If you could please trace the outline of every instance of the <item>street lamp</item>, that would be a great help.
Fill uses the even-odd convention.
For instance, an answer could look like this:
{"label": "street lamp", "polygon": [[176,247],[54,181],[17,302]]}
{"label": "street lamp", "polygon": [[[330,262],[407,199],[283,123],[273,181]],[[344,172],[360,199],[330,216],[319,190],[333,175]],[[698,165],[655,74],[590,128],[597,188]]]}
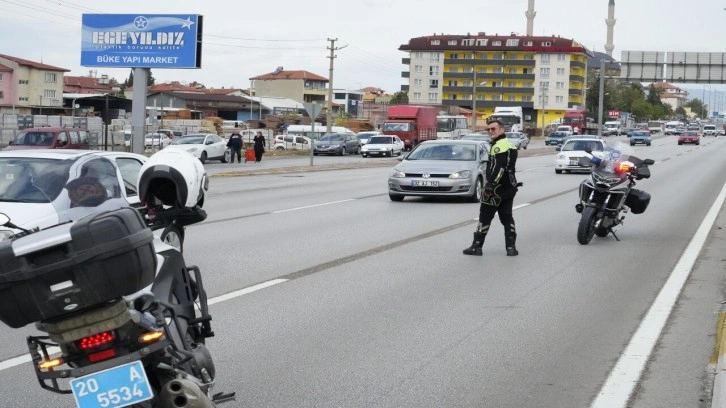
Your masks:
{"label": "street lamp", "polygon": [[476,71],[474,71],[473,93],[472,110],[473,108],[472,122],[472,131],[477,132],[477,96],[476,94],[478,85],[486,86],[486,81],[480,82],[482,83],[477,83]]}
{"label": "street lamp", "polygon": [[542,113],[541,118],[541,122],[542,136],[545,137],[545,109],[548,97],[547,93],[549,88],[544,82],[540,86],[540,91],[541,107]]}
{"label": "street lamp", "polygon": [[[604,79],[605,75],[606,63],[605,59],[601,59],[600,62],[599,92],[598,103],[598,127],[597,136],[602,138],[602,128],[604,112],[603,113],[604,105],[604,97],[606,94],[604,91]],[[612,60],[606,62],[609,64],[619,62]]]}

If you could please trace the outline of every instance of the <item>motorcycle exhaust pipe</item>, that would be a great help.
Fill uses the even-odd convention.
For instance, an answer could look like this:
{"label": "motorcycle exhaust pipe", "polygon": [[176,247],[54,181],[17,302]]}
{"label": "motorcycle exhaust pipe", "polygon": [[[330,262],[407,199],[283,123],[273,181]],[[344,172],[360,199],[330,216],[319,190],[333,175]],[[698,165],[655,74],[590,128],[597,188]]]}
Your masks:
{"label": "motorcycle exhaust pipe", "polygon": [[187,379],[175,379],[165,384],[160,393],[160,402],[161,407],[170,408],[213,408],[216,406],[209,398],[206,394],[202,392],[198,385],[192,381]]}

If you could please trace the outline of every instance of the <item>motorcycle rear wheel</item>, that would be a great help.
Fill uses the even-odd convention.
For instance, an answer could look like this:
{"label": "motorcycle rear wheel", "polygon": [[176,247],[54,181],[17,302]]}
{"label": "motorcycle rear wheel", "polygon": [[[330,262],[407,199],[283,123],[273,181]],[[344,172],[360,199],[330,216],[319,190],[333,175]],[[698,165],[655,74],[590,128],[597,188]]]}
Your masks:
{"label": "motorcycle rear wheel", "polygon": [[595,225],[597,210],[592,207],[586,207],[583,211],[581,217],[578,227],[577,236],[578,242],[582,245],[587,245],[591,240],[596,231]]}

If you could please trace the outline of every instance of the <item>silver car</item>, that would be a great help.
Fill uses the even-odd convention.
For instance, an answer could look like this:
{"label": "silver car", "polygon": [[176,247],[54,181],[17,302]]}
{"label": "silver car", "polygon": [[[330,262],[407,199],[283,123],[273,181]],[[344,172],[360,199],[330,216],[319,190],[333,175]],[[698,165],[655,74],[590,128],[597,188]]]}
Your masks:
{"label": "silver car", "polygon": [[514,145],[518,149],[526,149],[529,143],[529,139],[526,133],[520,132],[506,132],[506,136]]}
{"label": "silver car", "polygon": [[389,198],[393,201],[401,201],[407,196],[457,196],[464,197],[473,202],[478,202],[481,198],[488,156],[489,142],[470,140],[431,140],[420,143],[407,155],[400,158],[402,162],[393,168],[388,179]]}

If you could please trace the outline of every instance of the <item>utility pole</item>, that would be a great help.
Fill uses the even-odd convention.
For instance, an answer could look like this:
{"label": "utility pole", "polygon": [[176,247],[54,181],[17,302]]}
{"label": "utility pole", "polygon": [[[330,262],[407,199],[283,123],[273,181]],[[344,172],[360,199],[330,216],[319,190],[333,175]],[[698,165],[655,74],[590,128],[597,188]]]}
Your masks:
{"label": "utility pole", "polygon": [[[328,134],[332,133],[332,116],[333,82],[334,60],[337,56],[335,55],[335,51],[339,50],[346,47],[348,45],[341,47],[335,47],[335,43],[338,39],[333,39],[327,38],[331,45],[326,49],[330,50],[330,55],[327,57],[330,59],[329,66],[329,78],[326,119],[327,125],[326,133]],[[312,118],[314,123],[315,119],[316,118]]]}

